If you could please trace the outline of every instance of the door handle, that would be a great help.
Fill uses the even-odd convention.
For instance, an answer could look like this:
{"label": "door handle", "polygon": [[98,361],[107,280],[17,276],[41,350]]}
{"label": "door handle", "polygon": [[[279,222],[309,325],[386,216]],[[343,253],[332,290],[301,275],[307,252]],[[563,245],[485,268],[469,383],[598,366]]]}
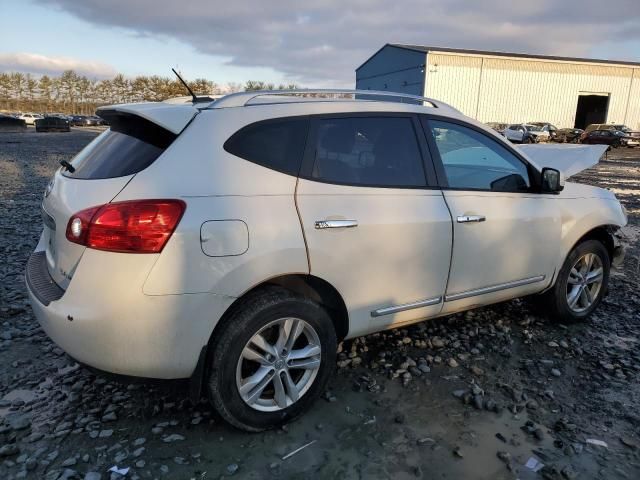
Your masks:
{"label": "door handle", "polygon": [[358,226],[357,220],[319,220],[315,222],[315,229],[343,228],[353,228]]}
{"label": "door handle", "polygon": [[486,217],[481,215],[460,215],[462,216],[457,216],[457,222],[460,223],[483,222],[486,220]]}

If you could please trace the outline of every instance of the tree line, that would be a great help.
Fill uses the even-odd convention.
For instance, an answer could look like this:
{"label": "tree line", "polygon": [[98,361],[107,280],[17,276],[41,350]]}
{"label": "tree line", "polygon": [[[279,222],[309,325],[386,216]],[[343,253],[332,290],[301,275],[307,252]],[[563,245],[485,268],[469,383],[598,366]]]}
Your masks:
{"label": "tree line", "polygon": [[[119,73],[110,79],[98,80],[90,79],[71,70],[67,70],[58,76],[43,75],[38,78],[28,73],[14,72],[0,73],[0,110],[15,112],[24,112],[93,114],[98,106],[112,104],[148,101],[160,101],[173,97],[187,95],[186,89],[176,78],[159,76],[137,76],[130,79]],[[210,94],[222,94],[243,91],[283,89],[296,88],[295,84],[277,85],[261,81],[250,80],[245,83],[228,83],[221,85],[207,79],[199,78],[192,81],[187,82],[194,93],[201,95]]]}

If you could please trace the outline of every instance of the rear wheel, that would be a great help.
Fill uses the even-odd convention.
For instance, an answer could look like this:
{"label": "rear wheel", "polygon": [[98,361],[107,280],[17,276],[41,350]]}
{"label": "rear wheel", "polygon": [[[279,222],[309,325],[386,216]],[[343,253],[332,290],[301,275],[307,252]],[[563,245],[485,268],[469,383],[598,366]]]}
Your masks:
{"label": "rear wheel", "polygon": [[308,409],[325,389],[335,364],[337,341],[332,321],[324,309],[313,301],[296,296],[284,289],[272,288],[251,296],[230,316],[212,346],[209,383],[209,392],[212,403],[221,416],[235,427],[248,431],[260,431],[278,426],[293,419]]}
{"label": "rear wheel", "polygon": [[554,287],[542,296],[540,304],[545,312],[558,321],[570,322],[584,320],[597,308],[607,290],[610,270],[610,261],[608,253],[603,244],[596,240],[587,240],[576,246],[568,256],[560,271]]}

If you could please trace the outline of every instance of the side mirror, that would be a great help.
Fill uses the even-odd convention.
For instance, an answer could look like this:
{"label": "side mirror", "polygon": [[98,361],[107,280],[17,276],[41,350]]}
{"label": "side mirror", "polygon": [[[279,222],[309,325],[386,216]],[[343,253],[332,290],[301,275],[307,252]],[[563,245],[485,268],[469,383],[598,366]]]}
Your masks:
{"label": "side mirror", "polygon": [[542,169],[541,178],[541,189],[542,193],[556,193],[562,191],[564,188],[564,176],[559,170],[552,168],[546,167]]}

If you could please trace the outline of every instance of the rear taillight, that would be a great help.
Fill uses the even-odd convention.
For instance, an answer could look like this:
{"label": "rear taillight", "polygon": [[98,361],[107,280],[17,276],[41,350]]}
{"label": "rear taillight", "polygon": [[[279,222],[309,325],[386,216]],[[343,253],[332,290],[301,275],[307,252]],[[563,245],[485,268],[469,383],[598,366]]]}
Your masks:
{"label": "rear taillight", "polygon": [[73,215],[69,220],[66,231],[66,238],[70,241],[90,248],[115,252],[144,253],[160,253],[175,229],[183,214],[186,206],[182,200],[138,200],[112,203],[83,210]]}

